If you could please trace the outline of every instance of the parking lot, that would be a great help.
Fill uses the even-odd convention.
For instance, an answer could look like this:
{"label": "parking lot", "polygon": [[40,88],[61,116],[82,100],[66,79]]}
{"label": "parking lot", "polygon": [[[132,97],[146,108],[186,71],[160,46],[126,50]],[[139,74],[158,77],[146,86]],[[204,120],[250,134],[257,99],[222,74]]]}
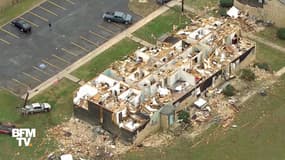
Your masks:
{"label": "parking lot", "polygon": [[[32,32],[27,34],[21,32],[11,24],[7,24],[0,29],[0,51],[1,56],[0,63],[0,83],[1,87],[18,95],[23,95],[29,89],[33,88],[62,70],[103,43],[129,26],[121,24],[103,22],[102,13],[106,11],[112,11],[117,10],[132,14],[135,22],[141,18],[135,15],[128,10],[128,0],[48,0],[30,11],[19,17],[29,23],[32,27]],[[48,26],[50,22],[51,27]]]}

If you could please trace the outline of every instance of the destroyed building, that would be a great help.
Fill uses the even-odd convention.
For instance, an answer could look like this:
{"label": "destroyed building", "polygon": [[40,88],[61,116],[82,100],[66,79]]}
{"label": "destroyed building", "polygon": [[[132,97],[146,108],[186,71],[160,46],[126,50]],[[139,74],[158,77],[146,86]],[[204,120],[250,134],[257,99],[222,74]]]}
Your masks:
{"label": "destroyed building", "polygon": [[139,49],[133,54],[123,61],[118,61],[114,63],[102,73],[79,88],[74,95],[75,114],[83,118],[87,118],[96,124],[100,124],[104,129],[125,140],[131,142],[135,140],[145,129],[146,125],[157,124],[164,128],[172,125],[175,120],[175,112],[183,107],[180,104],[187,99],[187,101],[193,101],[209,88],[213,88],[230,78],[239,68],[247,66],[255,57],[255,43],[241,37],[239,25],[234,23],[229,19],[218,19],[213,17],[206,19],[200,19],[185,28],[171,35],[162,42],[157,47],[151,48],[144,47]]}

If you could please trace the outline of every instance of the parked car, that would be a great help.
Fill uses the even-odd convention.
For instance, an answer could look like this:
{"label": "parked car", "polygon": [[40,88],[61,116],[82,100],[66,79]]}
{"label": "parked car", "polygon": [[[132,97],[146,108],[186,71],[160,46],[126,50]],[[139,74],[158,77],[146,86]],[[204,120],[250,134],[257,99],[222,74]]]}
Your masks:
{"label": "parked car", "polygon": [[12,126],[0,125],[0,134],[3,134],[12,135],[12,129],[16,127]]}
{"label": "parked car", "polygon": [[49,112],[51,109],[51,105],[47,103],[32,103],[34,104],[26,105],[26,106],[22,108],[22,114],[30,114],[42,112]]}
{"label": "parked car", "polygon": [[103,19],[108,22],[114,22],[118,23],[131,24],[132,22],[132,16],[129,14],[124,13],[119,11],[114,11],[116,12],[105,12],[103,15]]}
{"label": "parked car", "polygon": [[31,27],[26,21],[22,20],[15,20],[11,22],[13,23],[12,24],[22,32],[27,32],[25,33],[30,32],[31,32],[32,27],[31,29]]}
{"label": "parked car", "polygon": [[156,0],[157,3],[161,5],[162,5],[170,1],[171,0]]}

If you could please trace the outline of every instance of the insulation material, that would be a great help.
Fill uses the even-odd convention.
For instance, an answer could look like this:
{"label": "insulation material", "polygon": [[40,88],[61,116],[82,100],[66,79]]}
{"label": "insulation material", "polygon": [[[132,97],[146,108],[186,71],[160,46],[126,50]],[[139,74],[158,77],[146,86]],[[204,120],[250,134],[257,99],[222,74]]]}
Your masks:
{"label": "insulation material", "polygon": [[115,95],[119,95],[120,93],[120,83],[118,83],[109,89],[108,90],[108,91],[112,91],[112,94]]}
{"label": "insulation material", "polygon": [[111,79],[112,78],[106,76],[102,74],[100,74],[99,77],[97,77],[95,81],[96,83],[97,84],[102,83],[106,83],[110,86],[112,86],[117,83],[118,83],[118,81]]}
{"label": "insulation material", "polygon": [[238,19],[239,11],[236,7],[232,6],[234,7],[232,7],[227,11],[227,15],[229,15],[231,17],[236,19],[237,17]]}
{"label": "insulation material", "polygon": [[181,52],[183,47],[182,45],[182,43],[183,45],[182,40],[178,41],[175,45],[174,43],[173,47],[174,48],[179,51]]}
{"label": "insulation material", "polygon": [[198,100],[193,103],[199,108],[203,108],[202,107],[207,104],[207,101],[201,98],[198,99]]}
{"label": "insulation material", "polygon": [[96,95],[98,91],[97,89],[93,87],[88,84],[86,84],[81,87],[80,88],[76,95],[77,96],[73,99],[73,103],[77,105],[79,105],[80,101],[80,99],[82,99],[87,96],[87,97],[91,97]]}
{"label": "insulation material", "polygon": [[189,36],[189,38],[196,40],[198,40],[202,38],[206,35],[210,33],[211,31],[209,29],[205,28],[200,28],[196,30],[195,31],[190,33]]}
{"label": "insulation material", "polygon": [[73,158],[71,154],[65,154],[60,156],[60,160],[73,160]]}
{"label": "insulation material", "polygon": [[140,50],[139,50],[135,52],[137,58],[141,57],[144,62],[147,62],[150,58],[150,56]]}
{"label": "insulation material", "polygon": [[158,90],[158,91],[160,95],[161,96],[165,96],[169,94],[170,94],[170,90],[169,90],[166,88],[159,87]]}
{"label": "insulation material", "polygon": [[133,131],[139,127],[141,125],[139,123],[135,123],[133,122],[135,121],[131,120],[124,124],[125,128],[126,126],[129,130]]}

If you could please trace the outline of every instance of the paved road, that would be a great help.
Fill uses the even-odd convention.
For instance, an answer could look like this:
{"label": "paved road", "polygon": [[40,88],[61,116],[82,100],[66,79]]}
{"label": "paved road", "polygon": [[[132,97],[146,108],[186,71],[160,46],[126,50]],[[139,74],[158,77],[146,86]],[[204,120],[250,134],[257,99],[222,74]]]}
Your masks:
{"label": "paved road", "polygon": [[[58,73],[71,64],[93,50],[106,41],[127,28],[128,26],[117,24],[110,24],[103,21],[101,16],[104,11],[117,10],[125,11],[134,15],[135,22],[141,18],[135,15],[128,10],[128,0],[47,0],[47,1],[23,15],[19,17],[25,20],[32,25],[33,29],[31,34],[25,34],[18,31],[15,27],[10,24],[3,26],[0,31],[0,77],[0,86],[16,94],[21,95],[26,92],[27,88],[34,88],[54,75]],[[50,29],[47,23],[51,23],[52,27]]]}

